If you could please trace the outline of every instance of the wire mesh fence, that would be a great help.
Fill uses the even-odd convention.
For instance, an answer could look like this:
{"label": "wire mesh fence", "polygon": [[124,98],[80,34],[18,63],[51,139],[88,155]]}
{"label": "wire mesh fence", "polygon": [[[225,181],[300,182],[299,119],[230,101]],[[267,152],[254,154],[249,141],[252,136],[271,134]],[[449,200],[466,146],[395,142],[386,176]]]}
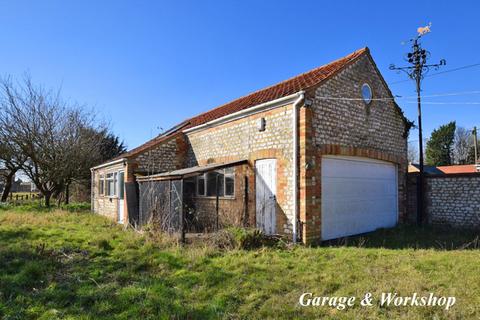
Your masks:
{"label": "wire mesh fence", "polygon": [[175,180],[173,181],[146,181],[139,184],[139,212],[138,225],[140,228],[149,224],[153,224],[163,232],[173,233],[181,231],[182,223],[181,219],[182,207],[182,180]]}
{"label": "wire mesh fence", "polygon": [[135,221],[136,226],[140,229],[147,225],[151,225],[159,232],[180,233],[183,238],[186,233],[204,233],[215,232],[226,227],[243,227],[249,225],[248,190],[248,180],[247,176],[237,180],[235,186],[233,195],[225,196],[219,189],[224,185],[219,182],[218,176],[214,194],[199,193],[198,177],[194,176],[172,180],[165,180],[155,179],[149,180],[143,179],[138,182],[138,215]]}

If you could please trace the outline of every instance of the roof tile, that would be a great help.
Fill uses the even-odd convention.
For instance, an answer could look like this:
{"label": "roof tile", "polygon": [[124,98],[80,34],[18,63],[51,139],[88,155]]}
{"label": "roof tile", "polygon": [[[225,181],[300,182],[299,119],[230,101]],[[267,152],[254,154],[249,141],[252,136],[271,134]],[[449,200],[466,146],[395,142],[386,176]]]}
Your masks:
{"label": "roof tile", "polygon": [[254,92],[191,118],[183,122],[179,125],[177,130],[172,131],[169,135],[160,136],[153,139],[140,146],[133,149],[117,158],[130,157],[146,150],[166,140],[173,135],[178,133],[185,129],[201,125],[208,122],[239,111],[270,101],[284,97],[317,85],[330,77],[369,50],[365,47],[350,54],[342,58],[291,78],[276,84]]}

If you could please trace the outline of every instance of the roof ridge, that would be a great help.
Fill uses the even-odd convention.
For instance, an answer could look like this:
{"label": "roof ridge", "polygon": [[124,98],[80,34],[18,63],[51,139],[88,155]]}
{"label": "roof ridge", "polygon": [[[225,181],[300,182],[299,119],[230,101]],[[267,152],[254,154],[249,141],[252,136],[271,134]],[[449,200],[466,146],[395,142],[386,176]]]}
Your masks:
{"label": "roof ridge", "polygon": [[184,122],[186,122],[221,108],[235,101],[237,101],[250,96],[288,82],[303,76],[339,62],[343,60],[347,60],[353,56],[369,52],[369,47],[365,46],[350,53],[342,57],[301,73],[296,75],[289,78],[254,91],[248,93],[232,100],[230,100],[218,106],[196,115],[189,118]]}
{"label": "roof ridge", "polygon": [[[322,83],[341,70],[346,66],[365,54],[370,52],[368,47],[364,47],[354,51],[349,54],[335,60],[291,77],[287,79],[249,93],[238,98],[229,101],[209,110],[186,119],[165,132],[132,149],[116,158],[130,157],[149,149],[166,140],[184,131],[183,129],[196,126],[232,113],[252,107],[261,103],[271,101],[294,93],[302,90],[311,88]],[[322,70],[324,68],[324,72],[318,72]]]}

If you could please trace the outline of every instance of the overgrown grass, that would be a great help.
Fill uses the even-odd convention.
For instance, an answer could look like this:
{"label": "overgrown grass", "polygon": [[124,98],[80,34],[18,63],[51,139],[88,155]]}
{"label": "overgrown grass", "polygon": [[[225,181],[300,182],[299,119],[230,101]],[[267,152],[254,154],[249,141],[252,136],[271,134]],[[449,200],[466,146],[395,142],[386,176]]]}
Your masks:
{"label": "overgrown grass", "polygon": [[[0,319],[207,319],[211,318],[244,319],[330,318],[335,319],[478,319],[480,315],[480,252],[474,244],[479,235],[474,232],[453,232],[401,227],[314,248],[300,247],[263,247],[251,250],[221,250],[206,246],[192,246],[182,247],[164,237],[150,237],[127,230],[102,217],[87,213],[68,213],[64,211],[28,212],[5,210],[0,212]],[[353,295],[361,298],[365,293],[397,292],[402,295],[433,293],[456,296],[457,304],[448,311],[438,307],[355,307],[342,311],[327,307],[299,307],[298,298],[304,292],[312,292],[317,295]],[[239,240],[250,236],[238,235]]]}

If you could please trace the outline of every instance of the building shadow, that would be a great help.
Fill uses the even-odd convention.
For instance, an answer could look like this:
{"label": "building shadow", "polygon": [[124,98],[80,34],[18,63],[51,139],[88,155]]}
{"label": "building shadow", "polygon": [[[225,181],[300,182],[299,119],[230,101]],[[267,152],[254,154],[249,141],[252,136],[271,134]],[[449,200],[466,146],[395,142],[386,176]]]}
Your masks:
{"label": "building shadow", "polygon": [[480,250],[480,230],[468,229],[460,229],[442,226],[426,226],[420,227],[412,225],[400,225],[396,227],[388,229],[380,229],[369,233],[322,242],[319,246],[324,247],[347,247],[370,248],[381,248],[397,250],[408,249],[428,249],[448,251],[455,250]]}

